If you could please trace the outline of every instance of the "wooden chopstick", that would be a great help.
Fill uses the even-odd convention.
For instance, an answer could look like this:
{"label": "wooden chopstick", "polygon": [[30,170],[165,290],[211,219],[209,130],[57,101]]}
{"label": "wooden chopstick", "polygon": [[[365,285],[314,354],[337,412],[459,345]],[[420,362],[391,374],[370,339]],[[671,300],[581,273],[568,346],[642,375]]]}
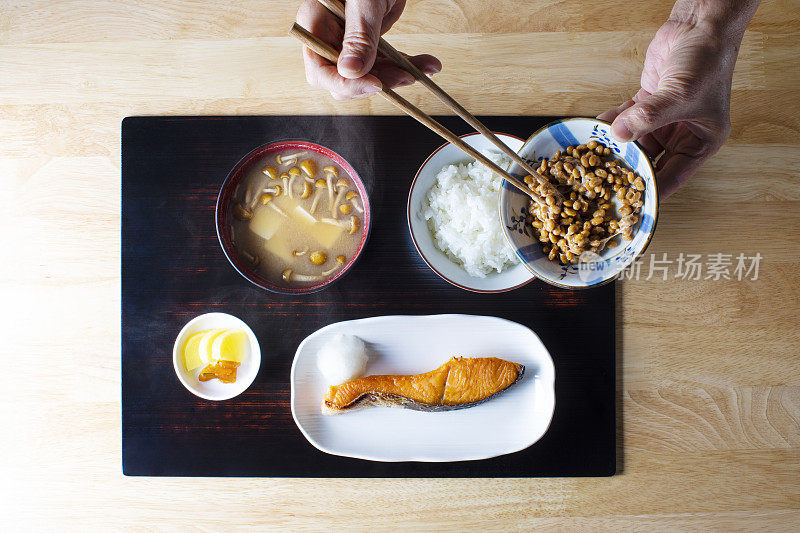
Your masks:
{"label": "wooden chopstick", "polygon": [[[405,112],[449,142],[497,173],[535,201],[541,205],[546,205],[545,200],[527,186],[523,181],[507,172],[477,150],[469,145],[437,121],[403,98],[389,88],[383,87],[380,94]],[[302,27],[295,23],[288,33],[299,40],[315,53],[335,64],[337,63],[339,52],[329,44],[321,40]]]}
{"label": "wooden chopstick", "polygon": [[[552,190],[558,200],[563,200],[561,194],[524,159],[501,140],[479,120],[462,106],[430,78],[421,71],[404,55],[381,37],[378,44],[378,49],[395,62],[398,66],[412,75],[417,81],[431,92],[452,111],[479,132],[541,184]],[[345,6],[340,0],[317,0],[343,24],[345,17]]]}

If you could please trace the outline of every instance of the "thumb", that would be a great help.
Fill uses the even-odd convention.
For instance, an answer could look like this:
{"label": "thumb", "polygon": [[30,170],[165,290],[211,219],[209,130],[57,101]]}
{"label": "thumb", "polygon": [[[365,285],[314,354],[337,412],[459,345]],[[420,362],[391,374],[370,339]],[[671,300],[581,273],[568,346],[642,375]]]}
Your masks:
{"label": "thumb", "polygon": [[380,9],[381,2],[376,2],[369,0],[350,0],[345,3],[345,23],[343,43],[338,62],[338,71],[341,76],[352,79],[361,77],[370,71],[374,64],[384,13]]}
{"label": "thumb", "polygon": [[676,97],[663,92],[658,92],[651,94],[641,90],[635,98],[636,102],[631,106],[620,113],[612,123],[611,132],[616,139],[622,142],[627,142],[636,140],[664,126],[681,120],[681,111],[683,107]]}

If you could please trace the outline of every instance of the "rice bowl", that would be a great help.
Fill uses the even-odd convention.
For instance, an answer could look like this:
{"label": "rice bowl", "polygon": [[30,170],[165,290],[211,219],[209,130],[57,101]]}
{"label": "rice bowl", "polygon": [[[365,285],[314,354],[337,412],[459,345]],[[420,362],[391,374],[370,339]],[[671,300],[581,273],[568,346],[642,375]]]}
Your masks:
{"label": "rice bowl", "polygon": [[[523,286],[536,278],[522,263],[505,265],[501,273],[493,270],[484,277],[470,275],[454,256],[441,252],[429,227],[429,223],[424,214],[430,206],[427,196],[428,192],[437,183],[436,176],[444,167],[466,163],[472,159],[454,145],[447,143],[434,150],[422,164],[414,177],[409,194],[407,209],[407,217],[411,240],[420,257],[434,273],[449,283],[464,290],[481,293],[496,293],[509,291]],[[497,150],[489,141],[477,132],[460,136],[463,141],[479,151]],[[498,133],[498,137],[513,150],[517,150],[523,145],[523,140],[514,136]],[[499,204],[499,195],[495,201]]]}
{"label": "rice bowl", "polygon": [[[436,173],[434,185],[428,190],[425,198],[427,205],[423,210],[423,215],[439,249],[464,268],[470,275],[482,278],[493,272],[501,273],[503,269],[518,263],[515,252],[505,239],[500,222],[498,201],[503,178],[481,164],[473,161],[447,165]],[[484,151],[485,155],[502,168],[508,169],[511,164],[510,158],[496,152]]]}

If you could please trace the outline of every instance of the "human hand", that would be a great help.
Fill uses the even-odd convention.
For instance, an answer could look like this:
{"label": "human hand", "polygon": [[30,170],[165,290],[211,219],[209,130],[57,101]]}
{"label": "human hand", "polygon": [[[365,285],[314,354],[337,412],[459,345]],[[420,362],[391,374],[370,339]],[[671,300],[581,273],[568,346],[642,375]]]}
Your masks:
{"label": "human hand", "polygon": [[[313,34],[337,48],[342,42],[342,48],[337,65],[333,65],[307,48],[304,48],[304,61],[307,80],[313,86],[330,91],[334,98],[341,100],[370,96],[380,91],[384,85],[389,88],[413,84],[414,80],[412,75],[398,67],[389,58],[377,57],[377,45],[381,35],[390,29],[399,18],[405,5],[405,0],[349,0],[345,3],[346,21],[343,29],[339,20],[316,0],[306,0],[301,6],[297,15],[297,22]],[[408,58],[425,74],[431,75],[441,71],[441,61],[430,55],[424,54]]]}
{"label": "human hand", "polygon": [[661,154],[656,166],[660,197],[665,198],[674,192],[695,173],[702,163],[718,151],[730,133],[729,111],[732,77],[742,35],[728,35],[718,27],[695,20],[683,22],[671,19],[660,28],[648,48],[641,78],[641,88],[632,99],[619,107],[601,114],[598,118],[613,122],[610,133],[620,141],[638,140],[653,159]]}

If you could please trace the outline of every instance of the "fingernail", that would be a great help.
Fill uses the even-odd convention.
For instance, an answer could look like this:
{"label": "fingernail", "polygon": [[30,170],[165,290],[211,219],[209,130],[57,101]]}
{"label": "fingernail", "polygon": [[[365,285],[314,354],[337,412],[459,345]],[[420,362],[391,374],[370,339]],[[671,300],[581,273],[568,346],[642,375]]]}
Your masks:
{"label": "fingernail", "polygon": [[623,120],[618,120],[613,123],[611,130],[612,136],[616,138],[619,142],[628,142],[633,139],[633,134],[626,125]]}
{"label": "fingernail", "polygon": [[361,94],[366,95],[371,95],[375,94],[381,90],[381,88],[373,85],[367,85],[361,90]]}
{"label": "fingernail", "polygon": [[434,66],[430,66],[425,69],[425,73],[431,75],[439,73],[442,69]]}
{"label": "fingernail", "polygon": [[364,67],[364,62],[360,57],[356,56],[345,56],[340,60],[339,65],[339,69],[347,71],[352,74],[357,74],[361,72]]}
{"label": "fingernail", "polygon": [[414,82],[414,80],[405,79],[398,82],[397,87],[400,87],[412,85]]}

